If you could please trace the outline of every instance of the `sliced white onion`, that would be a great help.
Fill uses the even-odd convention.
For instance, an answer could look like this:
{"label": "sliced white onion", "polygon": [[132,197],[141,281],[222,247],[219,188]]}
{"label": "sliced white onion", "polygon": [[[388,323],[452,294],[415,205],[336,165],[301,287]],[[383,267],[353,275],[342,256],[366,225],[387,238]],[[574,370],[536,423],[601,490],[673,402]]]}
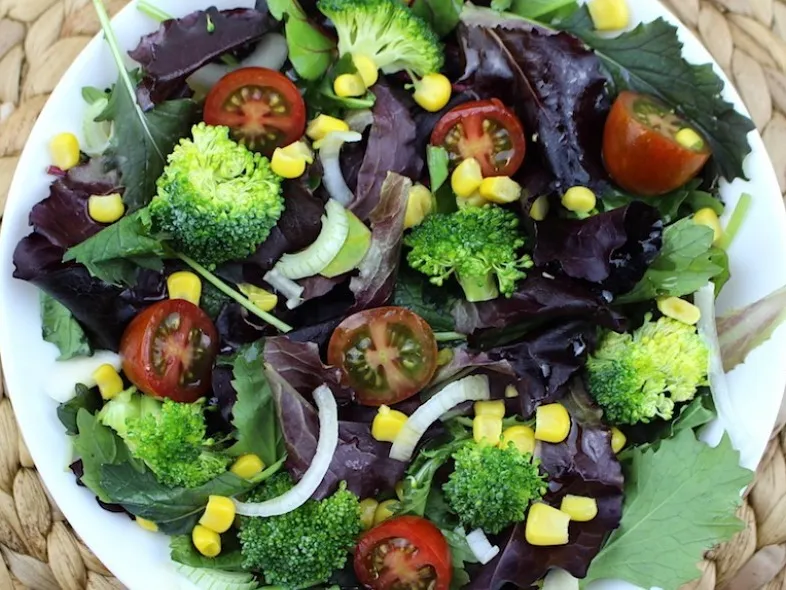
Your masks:
{"label": "sliced white onion", "polygon": [[548,572],[544,579],[542,590],[579,590],[579,580],[563,569],[555,568]]}
{"label": "sliced white onion", "polygon": [[499,546],[492,546],[482,529],[477,529],[466,535],[466,539],[470,549],[474,555],[482,565],[489,563],[500,551]]}
{"label": "sliced white onion", "polygon": [[346,209],[334,199],[329,199],[326,205],[326,215],[322,217],[322,229],[316,240],[304,250],[293,254],[284,254],[274,268],[285,277],[291,279],[299,279],[314,276],[327,267],[330,262],[336,257],[346,241],[349,233],[349,219]]}
{"label": "sliced white onion", "polygon": [[121,356],[111,351],[102,350],[96,351],[92,357],[79,357],[56,362],[48,377],[45,387],[45,392],[54,400],[64,404],[75,396],[75,388],[77,384],[82,384],[89,388],[96,386],[96,381],[93,375],[96,369],[105,364],[110,365],[119,371],[122,363]]}
{"label": "sliced white onion", "polygon": [[294,309],[303,303],[302,295],[304,291],[304,287],[292,280],[284,276],[274,267],[264,275],[264,279],[268,284],[285,297],[287,298],[287,304],[288,309]]}
{"label": "sliced white onion", "polygon": [[450,383],[417,409],[407,420],[393,443],[389,454],[390,458],[401,461],[409,461],[419,441],[429,426],[440,418],[443,414],[462,402],[469,401],[488,400],[490,396],[488,377],[484,375],[473,375]]}
{"label": "sliced white onion", "polygon": [[186,81],[188,86],[197,93],[207,94],[211,88],[217,84],[220,79],[232,70],[226,65],[215,63],[209,63],[204,66],[189,76]]}
{"label": "sliced white onion", "polygon": [[349,127],[351,131],[363,134],[366,128],[373,124],[374,119],[372,111],[368,109],[363,109],[361,110],[355,110],[345,117],[345,121]]}
{"label": "sliced white onion", "polygon": [[95,121],[95,119],[103,113],[108,104],[108,99],[104,98],[100,98],[86,107],[84,115],[83,126],[83,132],[84,140],[82,146],[83,151],[90,156],[98,156],[104,153],[109,145],[110,139],[113,132],[113,123],[110,121]]}
{"label": "sliced white onion", "polygon": [[310,465],[299,482],[287,492],[282,495],[260,503],[246,503],[235,500],[236,509],[238,514],[246,516],[259,517],[269,517],[288,513],[302,506],[313,494],[322,482],[331,462],[338,443],[338,423],[337,406],[331,390],[327,385],[322,385],[313,392],[313,397],[319,412],[319,437],[315,454]]}
{"label": "sliced white onion", "polygon": [[357,142],[362,139],[362,135],[354,131],[335,131],[330,133],[322,140],[319,150],[319,155],[323,169],[323,183],[330,196],[342,205],[347,206],[354,199],[354,195],[347,185],[341,169],[339,157],[341,148],[345,142]]}

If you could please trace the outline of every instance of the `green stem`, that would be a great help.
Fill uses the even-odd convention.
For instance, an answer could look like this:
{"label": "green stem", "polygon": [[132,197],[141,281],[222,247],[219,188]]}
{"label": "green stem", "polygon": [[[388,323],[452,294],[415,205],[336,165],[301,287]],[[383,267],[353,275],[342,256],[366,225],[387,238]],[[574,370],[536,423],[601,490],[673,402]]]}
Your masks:
{"label": "green stem", "polygon": [[740,229],[744,220],[748,213],[752,202],[752,195],[745,193],[740,198],[732,214],[717,247],[727,251]]}
{"label": "green stem", "polygon": [[158,22],[162,22],[174,18],[147,0],[138,0],[137,5],[138,11]]}
{"label": "green stem", "polygon": [[191,258],[183,254],[176,252],[175,255],[220,291],[227,296],[267,323],[276,328],[283,333],[291,332],[294,328],[274,316],[262,310],[241,294],[230,287],[215,275],[203,266]]}
{"label": "green stem", "polygon": [[467,335],[456,332],[435,332],[434,334],[436,342],[448,342],[467,339]]}

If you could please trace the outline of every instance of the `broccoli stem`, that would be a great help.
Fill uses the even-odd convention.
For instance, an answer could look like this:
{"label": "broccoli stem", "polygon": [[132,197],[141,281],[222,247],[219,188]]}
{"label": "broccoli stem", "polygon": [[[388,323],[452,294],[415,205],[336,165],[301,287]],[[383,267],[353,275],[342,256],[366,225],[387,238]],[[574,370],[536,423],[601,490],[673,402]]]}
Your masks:
{"label": "broccoli stem", "polygon": [[174,18],[147,0],[138,0],[137,5],[137,10],[156,21],[161,22]]}
{"label": "broccoli stem", "polygon": [[191,258],[179,252],[175,252],[174,254],[220,291],[261,319],[284,333],[292,331],[293,327],[280,320],[274,316],[262,310],[241,294],[229,286],[203,266]]}
{"label": "broccoli stem", "polygon": [[491,300],[498,297],[499,293],[493,271],[483,275],[470,276],[466,277],[456,273],[456,277],[462,288],[468,301],[471,302],[479,302]]}

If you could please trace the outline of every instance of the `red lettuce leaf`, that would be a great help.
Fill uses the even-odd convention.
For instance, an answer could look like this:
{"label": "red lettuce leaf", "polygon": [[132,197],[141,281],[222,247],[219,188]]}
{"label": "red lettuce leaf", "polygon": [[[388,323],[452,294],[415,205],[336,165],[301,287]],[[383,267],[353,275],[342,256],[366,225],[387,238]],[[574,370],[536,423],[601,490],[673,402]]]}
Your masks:
{"label": "red lettuce leaf", "polygon": [[631,290],[641,279],[649,266],[657,256],[662,246],[663,224],[656,209],[644,203],[635,201],[625,206],[581,220],[552,218],[535,224],[536,236],[533,258],[536,265],[560,272],[570,277],[595,283],[615,294],[624,293]]}

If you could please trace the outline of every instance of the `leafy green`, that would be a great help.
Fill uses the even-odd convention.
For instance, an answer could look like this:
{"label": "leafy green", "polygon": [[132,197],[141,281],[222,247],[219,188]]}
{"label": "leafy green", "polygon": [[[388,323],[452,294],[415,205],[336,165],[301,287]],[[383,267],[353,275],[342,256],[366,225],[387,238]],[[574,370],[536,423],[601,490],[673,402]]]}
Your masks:
{"label": "leafy green", "polygon": [[435,33],[442,38],[455,29],[459,22],[461,10],[463,5],[463,0],[414,0],[410,7],[413,14],[422,18],[430,24]]}
{"label": "leafy green", "polygon": [[82,97],[87,104],[93,104],[101,100],[108,98],[108,93],[95,87],[85,86],[81,90]]}
{"label": "leafy green", "polygon": [[92,276],[111,284],[135,286],[139,268],[148,268],[160,271],[163,267],[161,257],[168,255],[168,250],[160,238],[151,235],[151,223],[149,210],[142,209],[109,226],[83,242],[69,249],[64,257],[64,261],[75,261],[84,265]]}
{"label": "leafy green", "polygon": [[227,451],[234,456],[252,453],[257,455],[268,466],[281,458],[285,453],[283,437],[276,413],[275,404],[270,386],[264,374],[264,360],[262,351],[263,343],[258,341],[240,350],[234,359],[232,384],[237,393],[237,400],[233,407],[233,421],[237,442]]}
{"label": "leafy green", "polygon": [[289,52],[289,58],[293,66],[300,77],[307,80],[315,80],[321,77],[327,70],[332,62],[336,46],[333,40],[326,36],[315,26],[308,19],[306,14],[296,0],[268,0],[268,8],[273,16],[278,20],[285,20],[285,31]]}
{"label": "leafy green", "polygon": [[242,557],[238,540],[233,534],[222,535],[222,550],[219,556],[212,558],[205,557],[198,552],[194,546],[190,535],[175,535],[170,538],[170,556],[173,561],[197,568],[212,569],[237,572],[244,571],[242,567]]}
{"label": "leafy green", "polygon": [[76,419],[78,434],[74,439],[74,446],[76,454],[82,459],[83,471],[81,478],[82,483],[104,502],[113,502],[112,494],[105,489],[101,477],[102,468],[115,466],[122,463],[136,475],[135,469],[128,463],[129,455],[127,448],[121,439],[115,434],[113,430],[101,424],[96,417],[83,407],[78,409]]}
{"label": "leafy green", "polygon": [[442,533],[448,543],[450,550],[452,570],[453,572],[450,588],[452,590],[459,590],[470,582],[470,577],[465,568],[465,563],[478,563],[477,559],[471,550],[468,543],[464,529],[460,527],[456,529],[441,529]]}
{"label": "leafy green", "polygon": [[733,105],[722,98],[723,82],[715,73],[711,65],[693,65],[684,59],[676,27],[660,18],[650,23],[641,24],[631,31],[612,38],[597,34],[588,24],[588,9],[584,7],[560,25],[581,39],[597,53],[612,76],[618,90],[628,89],[656,96],[681,113],[704,137],[709,143],[722,175],[729,180],[744,176],[743,161],[751,151],[746,135],[756,127],[748,118],[736,111]]}
{"label": "leafy green", "polygon": [[712,246],[714,235],[712,228],[697,224],[687,217],[664,229],[662,249],[641,280],[632,291],[618,298],[615,302],[621,304],[651,300],[663,296],[681,296],[693,293],[715,277],[722,276],[728,271],[728,259],[724,252]]}
{"label": "leafy green", "polygon": [[445,147],[429,145],[427,148],[427,159],[430,182],[430,189],[435,194],[445,183],[449,176],[449,156]]}
{"label": "leafy green", "polygon": [[571,12],[577,8],[576,0],[512,0],[509,4],[508,12],[530,19],[542,20],[549,23],[551,17],[566,11]]}
{"label": "leafy green", "polygon": [[752,196],[747,193],[742,194],[731,215],[724,229],[723,234],[718,244],[719,248],[728,251],[749,212],[752,201]]}
{"label": "leafy green", "polygon": [[700,575],[695,563],[705,550],[727,539],[743,528],[743,524],[733,513],[741,501],[741,491],[751,480],[752,473],[739,466],[739,453],[732,448],[729,438],[725,435],[718,447],[712,448],[697,440],[691,429],[685,429],[671,439],[663,441],[657,450],[636,450],[626,474],[625,500],[620,527],[612,533],[607,543],[591,563],[584,585],[596,579],[619,578],[643,587],[677,588]]}
{"label": "leafy green", "polygon": [[44,340],[53,344],[59,349],[60,353],[58,360],[63,361],[82,356],[91,356],[93,352],[92,348],[83,329],[73,316],[69,309],[42,290],[40,294],[40,299],[42,326],[42,336]]}
{"label": "leafy green", "polygon": [[433,330],[439,332],[449,332],[455,330],[455,321],[451,314],[451,310],[456,302],[456,298],[451,295],[449,291],[442,289],[438,289],[419,277],[415,272],[407,268],[401,268],[394,289],[392,305],[406,308],[416,313],[428,322]]}
{"label": "leafy green", "polygon": [[722,202],[712,195],[697,189],[701,184],[701,180],[693,180],[684,186],[666,194],[656,197],[645,197],[630,195],[615,189],[602,196],[600,204],[604,211],[618,208],[626,205],[633,201],[640,201],[658,209],[659,213],[665,224],[669,224],[704,207],[712,208],[720,217],[725,209]]}
{"label": "leafy green", "polygon": [[97,389],[91,389],[80,383],[75,386],[76,391],[75,396],[67,402],[60,404],[57,409],[57,414],[59,419],[65,428],[68,435],[77,435],[79,431],[77,420],[78,412],[82,409],[86,410],[91,415],[98,411],[103,406],[103,401]]}
{"label": "leafy green", "polygon": [[513,3],[513,0],[491,0],[490,7],[495,10],[500,11],[506,11],[510,9]]}

